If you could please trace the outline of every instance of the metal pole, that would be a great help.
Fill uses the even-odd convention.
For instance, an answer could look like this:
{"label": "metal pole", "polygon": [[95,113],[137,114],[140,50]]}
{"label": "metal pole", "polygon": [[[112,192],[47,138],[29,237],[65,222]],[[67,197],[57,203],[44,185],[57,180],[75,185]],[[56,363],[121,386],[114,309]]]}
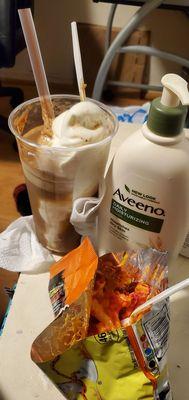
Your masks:
{"label": "metal pole", "polygon": [[106,33],[105,38],[105,47],[104,45],[105,55],[110,45],[111,41],[111,35],[113,22],[115,14],[117,8],[117,4],[113,4],[110,9],[107,25]]}
{"label": "metal pole", "polygon": [[137,53],[146,54],[152,56],[158,57],[164,59],[183,65],[189,68],[189,60],[174,54],[156,49],[156,48],[148,46],[144,46],[133,45],[129,46],[124,46],[118,49],[117,52],[122,53]]}
{"label": "metal pole", "polygon": [[99,69],[95,83],[92,97],[98,100],[100,99],[108,72],[109,68],[117,50],[125,41],[136,28],[145,16],[149,14],[153,10],[159,6],[162,2],[162,0],[147,0],[145,4],[135,13],[127,25],[127,26],[122,29],[116,37],[113,42],[110,46],[103,60]]}

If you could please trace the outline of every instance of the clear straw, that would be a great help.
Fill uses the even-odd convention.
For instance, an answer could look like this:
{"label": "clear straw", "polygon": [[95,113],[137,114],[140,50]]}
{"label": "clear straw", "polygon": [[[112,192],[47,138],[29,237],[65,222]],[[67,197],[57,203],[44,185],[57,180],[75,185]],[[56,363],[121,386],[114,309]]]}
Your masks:
{"label": "clear straw", "polygon": [[86,95],[85,91],[86,85],[84,82],[83,71],[81,55],[79,41],[77,27],[77,25],[75,21],[71,23],[72,40],[73,46],[73,48],[74,60],[76,72],[78,87],[81,101],[84,101],[86,97]]}
{"label": "clear straw", "polygon": [[23,31],[26,43],[31,65],[33,71],[34,77],[42,107],[42,113],[45,127],[50,128],[52,124],[52,120],[54,117],[54,113],[52,103],[50,98],[50,94],[47,80],[43,62],[38,40],[34,23],[31,11],[28,7],[25,9],[19,9],[18,11]]}
{"label": "clear straw", "polygon": [[132,321],[136,316],[144,311],[148,308],[161,301],[173,295],[177,292],[189,286],[189,278],[186,279],[170,287],[159,294],[150,299],[143,304],[136,308],[132,313],[129,318],[127,318],[124,320],[122,322],[123,325],[128,323],[132,323]]}

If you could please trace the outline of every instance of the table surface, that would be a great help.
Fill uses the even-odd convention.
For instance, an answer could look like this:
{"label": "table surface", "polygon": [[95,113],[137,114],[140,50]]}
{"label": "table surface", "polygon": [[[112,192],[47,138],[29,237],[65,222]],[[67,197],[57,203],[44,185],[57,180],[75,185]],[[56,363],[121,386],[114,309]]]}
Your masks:
{"label": "table surface", "polygon": [[[53,314],[48,294],[48,287],[49,273],[37,275],[28,275],[21,274],[19,279],[17,288],[3,334],[0,340],[0,400],[16,400],[21,399],[34,400],[38,399],[43,400],[64,400],[63,396],[57,389],[30,359],[30,354],[31,344],[38,335],[53,319]],[[171,302],[171,330],[169,354],[169,362],[170,376],[174,400],[188,400],[189,396],[189,348],[188,344],[189,330],[189,289],[186,289],[174,296]],[[189,259],[179,256],[177,260],[170,266],[169,273],[170,285],[189,277]],[[114,140],[114,145],[118,146],[122,141],[125,136],[135,130],[136,126],[123,124],[120,129]]]}

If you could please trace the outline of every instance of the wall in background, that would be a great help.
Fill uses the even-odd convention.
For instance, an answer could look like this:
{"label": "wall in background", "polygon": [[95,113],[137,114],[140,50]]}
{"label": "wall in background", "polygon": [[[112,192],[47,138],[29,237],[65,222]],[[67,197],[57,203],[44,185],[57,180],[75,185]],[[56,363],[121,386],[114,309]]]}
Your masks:
{"label": "wall in background", "polygon": [[[101,3],[95,3],[91,0],[56,0],[47,2],[46,0],[35,0],[35,22],[45,65],[49,81],[60,83],[72,84],[74,73],[72,51],[70,29],[70,22],[73,20],[101,25],[106,25],[110,5]],[[164,10],[155,10],[150,16],[145,19],[141,28],[148,29],[152,31],[152,45],[163,50],[171,51],[183,56],[189,58],[189,48],[188,44],[189,30],[189,18],[180,12]],[[16,64],[13,68],[0,70],[0,77],[32,80],[33,77],[28,58],[27,51],[25,50],[17,56]],[[180,72],[180,67],[174,64],[157,59],[152,58],[151,62],[150,79],[150,83],[159,83],[161,76],[167,72]],[[129,20],[137,8],[132,6],[123,6],[118,6],[118,8],[113,26],[122,27]]]}

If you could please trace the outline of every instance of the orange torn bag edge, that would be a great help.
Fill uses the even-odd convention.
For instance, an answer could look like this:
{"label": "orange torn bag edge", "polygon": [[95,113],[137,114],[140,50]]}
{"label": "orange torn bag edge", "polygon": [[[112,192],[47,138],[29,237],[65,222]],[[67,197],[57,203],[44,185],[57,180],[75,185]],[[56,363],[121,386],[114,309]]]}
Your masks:
{"label": "orange torn bag edge", "polygon": [[145,360],[139,345],[136,338],[132,325],[128,325],[123,329],[125,329],[128,335],[129,340],[134,351],[136,358],[141,369],[145,375],[151,382],[153,386],[153,389],[156,390],[157,386],[157,377],[154,376],[149,370],[145,362]]}
{"label": "orange torn bag edge", "polygon": [[57,262],[51,266],[50,271],[50,279],[62,272],[62,278],[64,282],[65,288],[66,304],[70,305],[77,300],[80,296],[87,288],[94,277],[97,269],[98,263],[98,257],[88,237],[85,237],[82,242],[81,245],[67,254]]}

